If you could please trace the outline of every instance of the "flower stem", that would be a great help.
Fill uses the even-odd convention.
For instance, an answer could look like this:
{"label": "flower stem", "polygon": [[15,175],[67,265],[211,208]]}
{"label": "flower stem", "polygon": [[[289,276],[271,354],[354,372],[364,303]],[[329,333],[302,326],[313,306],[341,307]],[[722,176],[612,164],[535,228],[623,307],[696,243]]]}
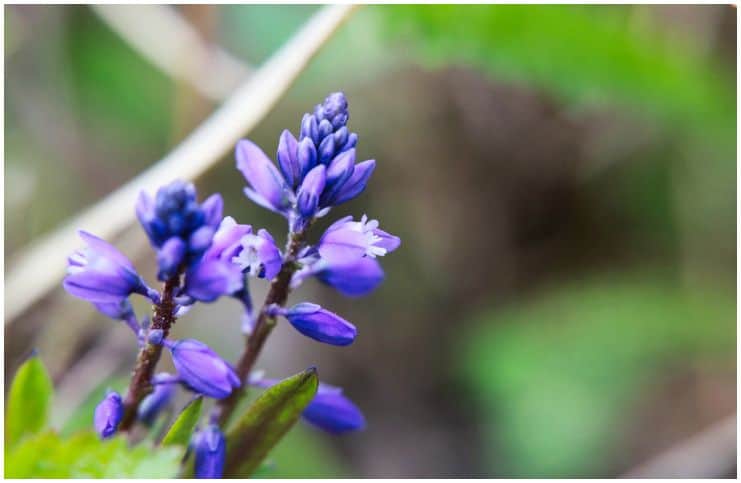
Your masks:
{"label": "flower stem", "polygon": [[[140,350],[132,376],[128,391],[124,401],[124,415],[118,429],[124,431],[129,430],[135,421],[138,407],[142,400],[153,390],[151,382],[157,364],[160,358],[162,350],[162,345],[155,345],[146,340]],[[175,290],[179,285],[179,274],[165,281],[160,300],[160,304],[154,306],[152,323],[150,330],[159,329],[163,330],[163,338],[167,336],[175,318],[173,314],[175,303],[173,299]]]}
{"label": "flower stem", "polygon": [[219,424],[224,428],[237,404],[246,391],[245,384],[264,345],[266,340],[276,323],[275,317],[269,314],[268,308],[274,304],[281,306],[285,305],[290,289],[290,283],[293,275],[298,268],[295,259],[301,247],[304,237],[305,230],[291,233],[286,248],[286,255],[280,271],[272,282],[256,322],[252,333],[246,340],[244,351],[237,363],[235,370],[242,384],[240,388],[234,390],[230,396],[218,402],[217,410]]}

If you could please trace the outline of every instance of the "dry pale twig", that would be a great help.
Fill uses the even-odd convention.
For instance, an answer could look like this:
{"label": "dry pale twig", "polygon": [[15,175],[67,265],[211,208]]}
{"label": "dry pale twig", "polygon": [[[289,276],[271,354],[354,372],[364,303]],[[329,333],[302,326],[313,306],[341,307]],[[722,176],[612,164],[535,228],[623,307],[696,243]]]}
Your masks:
{"label": "dry pale twig", "polygon": [[140,190],[153,191],[175,177],[193,179],[203,173],[232,148],[238,139],[261,121],[304,69],[310,60],[327,41],[354,9],[352,5],[325,6],[317,13],[218,109],[179,145],[153,166],[93,206],[69,221],[56,231],[34,243],[22,253],[15,257],[6,277],[6,325],[57,285],[65,272],[66,258],[61,254],[70,253],[80,245],[76,231],[81,228],[91,231],[104,238],[112,238],[134,221],[134,203]]}
{"label": "dry pale twig", "polygon": [[198,33],[182,15],[173,7],[165,5],[127,5],[99,4],[90,6],[96,14],[127,43],[155,66],[171,77],[187,82],[201,94],[214,101],[220,101],[227,97],[248,75],[251,69],[245,64],[217,46],[205,43]]}
{"label": "dry pale twig", "polygon": [[623,476],[629,478],[717,478],[726,476],[735,470],[736,458],[736,439],[737,419],[735,414],[717,423],[633,469]]}

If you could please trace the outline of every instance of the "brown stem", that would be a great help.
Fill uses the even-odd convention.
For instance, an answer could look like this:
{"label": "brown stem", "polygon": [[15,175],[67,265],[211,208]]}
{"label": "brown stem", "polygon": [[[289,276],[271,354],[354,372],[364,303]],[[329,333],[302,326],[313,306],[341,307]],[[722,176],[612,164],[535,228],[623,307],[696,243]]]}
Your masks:
{"label": "brown stem", "polygon": [[275,317],[268,314],[268,307],[274,304],[284,306],[290,290],[290,283],[293,275],[298,268],[295,259],[303,240],[304,231],[292,234],[286,249],[287,255],[279,273],[272,282],[252,333],[246,340],[245,349],[238,361],[235,369],[242,384],[240,388],[234,390],[230,396],[218,402],[218,422],[224,428],[236,405],[246,391],[246,383],[248,376],[252,370],[268,336],[274,327],[276,322]]}
{"label": "brown stem", "polygon": [[[145,340],[144,345],[139,352],[127,394],[124,401],[124,415],[118,429],[124,431],[129,430],[135,421],[138,407],[141,402],[152,390],[151,381],[162,351],[162,346],[152,344]],[[173,299],[175,290],[179,284],[179,276],[175,275],[165,283],[161,296],[161,303],[154,306],[151,329],[161,329],[163,333],[163,338],[167,337],[170,329],[175,320],[173,314],[175,303]]]}

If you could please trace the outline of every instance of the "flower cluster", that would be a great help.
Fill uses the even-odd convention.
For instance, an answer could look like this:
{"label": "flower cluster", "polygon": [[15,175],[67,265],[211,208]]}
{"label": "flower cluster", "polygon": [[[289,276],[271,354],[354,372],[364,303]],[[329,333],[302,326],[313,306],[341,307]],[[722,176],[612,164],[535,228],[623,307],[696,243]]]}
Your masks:
{"label": "flower cluster", "polygon": [[[154,196],[142,191],[136,204],[136,214],[156,254],[158,279],[164,283],[161,292],[149,286],[137,272],[130,260],[113,246],[86,232],[79,232],[86,247],[70,256],[64,287],[71,294],[90,302],[104,315],[124,322],[134,333],[141,349],[139,360],[126,397],[110,391],[95,410],[94,426],[103,439],[128,428],[137,420],[151,426],[163,408],[170,406],[178,385],[194,393],[218,400],[208,425],[194,434],[191,445],[195,455],[196,477],[222,477],[227,445],[221,427],[234,405],[228,402],[246,385],[267,389],[278,381],[262,377],[248,364],[238,363],[241,373],[205,344],[193,339],[173,340],[168,335],[173,322],[197,302],[212,302],[223,296],[237,298],[245,307],[241,330],[257,341],[248,345],[242,359],[254,362],[274,320],[282,316],[302,335],[323,343],[346,347],[356,339],[357,328],[342,317],[310,301],[283,307],[287,294],[312,276],[347,296],[369,294],[385,277],[377,259],[397,249],[401,240],[381,229],[376,219],[345,217],[331,224],[314,245],[305,241],[308,229],[335,206],[357,197],[365,188],[375,167],[374,159],[356,163],[357,134],[348,131],[348,103],[343,93],[333,93],[302,118],[298,139],[287,129],[280,135],[275,165],[257,145],[246,139],[236,145],[237,167],[249,185],[243,189],[247,197],[258,205],[284,216],[288,222],[288,243],[281,251],[271,234],[224,216],[222,196],[215,194],[200,202],[194,184],[176,181],[159,189]],[[302,413],[305,420],[329,432],[338,433],[364,428],[365,420],[359,409],[336,387],[321,383],[313,400]],[[250,279],[264,279],[272,284],[262,308],[255,311],[249,288]],[[134,295],[147,297],[155,307],[150,324],[149,317],[138,319],[128,298]],[[178,374],[153,373],[162,348],[168,349]]]}

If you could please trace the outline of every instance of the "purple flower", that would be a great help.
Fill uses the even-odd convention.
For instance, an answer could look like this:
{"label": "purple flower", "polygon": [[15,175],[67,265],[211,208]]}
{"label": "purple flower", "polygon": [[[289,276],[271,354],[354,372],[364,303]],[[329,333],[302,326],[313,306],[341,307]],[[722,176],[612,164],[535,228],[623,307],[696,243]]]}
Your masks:
{"label": "purple flower", "polygon": [[320,256],[330,264],[348,264],[365,256],[372,258],[384,255],[395,250],[400,244],[400,239],[378,228],[378,220],[368,220],[364,214],[360,221],[353,221],[352,216],[345,217],[337,221],[326,230],[319,243],[318,248]]}
{"label": "purple flower", "polygon": [[156,374],[152,381],[154,388],[153,392],[146,396],[141,402],[138,408],[137,413],[138,419],[147,424],[152,424],[159,412],[171,402],[176,392],[176,388],[173,380],[173,376],[164,372]]}
{"label": "purple flower", "polygon": [[221,399],[229,396],[234,389],[240,387],[241,383],[233,368],[216,353],[202,342],[192,339],[185,339],[174,342],[168,340],[162,341],[171,351],[173,362],[178,372],[180,381],[193,391],[212,398]]}
{"label": "purple flower", "polygon": [[241,240],[244,235],[251,233],[251,226],[239,224],[231,217],[227,216],[221,222],[213,238],[211,246],[203,255],[203,260],[220,259],[229,261],[242,249]]}
{"label": "purple flower", "polygon": [[119,303],[133,293],[137,293],[156,298],[156,294],[146,286],[129,259],[113,246],[101,239],[84,231],[80,231],[79,235],[88,246],[73,253],[68,259],[67,275],[63,283],[64,288],[72,295],[94,303]]}
{"label": "purple flower", "polygon": [[222,477],[225,462],[226,452],[226,441],[224,436],[217,425],[211,424],[204,429],[195,433],[191,440],[191,447],[194,453],[194,467],[195,477],[201,479],[213,479]]}
{"label": "purple flower", "polygon": [[242,247],[238,254],[232,258],[232,262],[244,272],[254,277],[264,278],[271,281],[280,271],[283,262],[281,254],[272,236],[265,230],[261,228],[256,235],[252,234],[247,234],[242,237],[240,242]]}
{"label": "purple flower", "polygon": [[287,309],[281,309],[278,313],[286,317],[293,326],[301,333],[306,336],[321,342],[333,345],[343,346],[351,344],[357,335],[357,329],[349,322],[337,315],[315,304],[304,302]]}
{"label": "purple flower", "polygon": [[157,190],[154,200],[145,192],[141,192],[137,201],[136,212],[139,219],[152,244],[158,251],[158,279],[166,280],[178,274],[182,267],[192,266],[198,262],[203,254],[210,246],[217,227],[222,220],[223,200],[219,194],[213,195],[200,204],[197,201],[197,193],[193,184],[177,180]]}
{"label": "purple flower", "polygon": [[291,192],[282,175],[265,153],[255,144],[248,140],[242,140],[237,143],[236,150],[237,167],[242,173],[251,188],[245,187],[244,191],[247,197],[257,204],[263,207],[279,213],[284,213],[291,205]]}
{"label": "purple flower", "polygon": [[102,439],[110,438],[115,433],[120,422],[123,416],[123,404],[121,396],[116,391],[109,391],[105,397],[96,407],[94,413],[94,426],[96,431]]}
{"label": "purple flower", "polygon": [[346,126],[349,119],[348,103],[345,96],[342,92],[335,92],[326,97],[323,103],[316,106],[312,114],[305,114],[302,120],[299,139],[299,143],[308,138],[314,143],[318,157],[318,163],[327,164],[339,154],[353,148],[357,142],[357,135],[349,132]]}
{"label": "purple flower", "polygon": [[337,434],[364,429],[366,423],[363,414],[355,404],[343,395],[341,388],[320,383],[316,395],[302,413],[303,418],[312,424],[331,433]]}

